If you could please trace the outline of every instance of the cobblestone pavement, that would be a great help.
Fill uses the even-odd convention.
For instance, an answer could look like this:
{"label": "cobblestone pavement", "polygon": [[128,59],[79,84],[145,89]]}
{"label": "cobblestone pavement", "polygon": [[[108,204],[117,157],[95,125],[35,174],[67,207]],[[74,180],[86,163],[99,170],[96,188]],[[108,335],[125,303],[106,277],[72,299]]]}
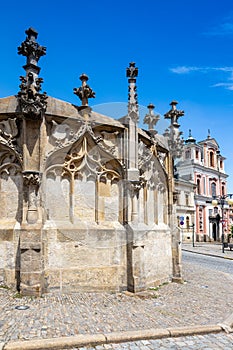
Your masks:
{"label": "cobblestone pavement", "polygon": [[[133,296],[126,293],[109,294],[105,293],[75,293],[67,295],[55,294],[47,294],[40,298],[33,298],[27,297],[19,298],[12,292],[0,287],[0,342],[12,340],[61,337],[89,333],[105,333],[117,331],[138,330],[142,329],[176,327],[195,325],[204,325],[220,323],[233,311],[232,303],[233,295],[232,283],[233,278],[230,274],[216,272],[207,268],[200,270],[196,265],[187,263],[184,270],[185,284],[170,283],[162,286],[157,290],[151,290],[149,294],[143,294],[139,296]],[[30,306],[25,310],[18,310],[14,307],[24,305]]]}
{"label": "cobblestone pavement", "polygon": [[192,243],[182,243],[182,249],[185,250],[192,252],[199,253],[207,255],[211,255],[229,259],[232,260],[233,260],[233,250],[232,252],[229,248],[225,248],[224,251],[224,253],[222,253],[222,244],[220,243],[213,243],[199,242],[195,242],[194,247],[193,247]]}
{"label": "cobblestone pavement", "polygon": [[[190,336],[184,337],[170,338],[155,340],[145,340],[127,343],[102,345],[94,347],[84,347],[78,349],[80,350],[108,350],[112,349],[117,350],[152,350],[156,349],[165,350],[224,350],[233,350],[233,335],[222,333],[219,334],[213,334],[198,336]],[[77,348],[73,348],[72,350],[77,350]]]}

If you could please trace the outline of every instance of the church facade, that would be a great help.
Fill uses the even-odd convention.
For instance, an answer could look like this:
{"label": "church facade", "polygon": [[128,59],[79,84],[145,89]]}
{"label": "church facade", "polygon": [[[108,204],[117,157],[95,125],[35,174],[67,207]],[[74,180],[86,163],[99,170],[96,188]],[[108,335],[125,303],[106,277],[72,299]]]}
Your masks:
{"label": "church facade", "polygon": [[[176,166],[179,181],[187,181],[194,186],[193,196],[195,207],[195,222],[191,218],[191,201],[183,209],[182,215],[185,219],[184,229],[188,229],[190,222],[195,225],[195,233],[197,241],[222,241],[223,238],[227,243],[227,239],[232,223],[230,215],[230,209],[228,201],[232,196],[227,194],[227,182],[228,174],[226,174],[224,163],[226,159],[221,153],[219,145],[215,138],[211,137],[209,130],[207,138],[201,141],[196,141],[189,130],[189,136],[185,142],[183,149],[183,153]],[[219,203],[213,203],[218,199],[223,198],[223,206]]]}
{"label": "church facade", "polygon": [[132,61],[126,71],[129,93],[127,114],[117,120],[93,111],[87,101],[96,95],[87,83],[88,77],[84,74],[80,75],[81,86],[73,91],[81,100],[80,107],[51,97],[41,91],[43,80],[39,75],[38,61],[46,52],[46,48],[37,44],[37,33],[32,27],[26,31],[26,40],[18,47],[18,53],[26,57],[25,76],[20,77],[21,83],[17,95],[0,99],[0,282],[12,288],[16,288],[24,295],[40,295],[44,293],[58,290],[62,292],[81,291],[117,291],[126,290],[137,292],[170,280],[181,280],[180,247],[176,225],[176,212],[173,167],[173,159],[181,145],[178,119],[184,112],[176,110],[176,101],[171,102],[171,109],[165,116],[170,122],[170,129],[163,135],[159,135],[154,128],[158,118],[153,112],[154,106],[150,104],[143,123],[148,125],[147,131],[138,127],[139,119],[136,85],[138,70]]}

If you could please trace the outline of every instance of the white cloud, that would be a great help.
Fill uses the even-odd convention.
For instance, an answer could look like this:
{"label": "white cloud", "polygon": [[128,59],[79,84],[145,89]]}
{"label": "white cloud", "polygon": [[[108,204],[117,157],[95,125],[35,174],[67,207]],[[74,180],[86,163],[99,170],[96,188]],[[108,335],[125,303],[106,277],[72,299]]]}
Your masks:
{"label": "white cloud", "polygon": [[174,72],[172,73],[180,74],[184,74],[188,73],[192,71],[197,71],[201,68],[196,67],[184,66],[177,66],[179,67],[171,68],[170,67],[170,71]]}
{"label": "white cloud", "polygon": [[233,67],[227,67],[229,66],[223,67],[205,67],[187,66],[176,66],[178,67],[170,68],[170,69],[173,73],[180,74],[184,74],[196,71],[196,72],[207,73],[210,71],[216,71],[231,72],[232,76],[231,79],[233,79]]}
{"label": "white cloud", "polygon": [[229,66],[221,67],[213,67],[207,66],[207,67],[187,66],[176,66],[178,67],[170,68],[170,71],[176,74],[187,74],[193,72],[198,72],[204,74],[212,72],[224,72],[229,75],[226,78],[226,82],[223,82],[217,83],[211,86],[212,87],[222,87],[228,90],[229,90],[233,91],[233,82],[232,84],[233,78],[233,67]]}
{"label": "white cloud", "polygon": [[225,89],[233,91],[233,83],[217,83],[211,86],[212,87],[224,87]]}

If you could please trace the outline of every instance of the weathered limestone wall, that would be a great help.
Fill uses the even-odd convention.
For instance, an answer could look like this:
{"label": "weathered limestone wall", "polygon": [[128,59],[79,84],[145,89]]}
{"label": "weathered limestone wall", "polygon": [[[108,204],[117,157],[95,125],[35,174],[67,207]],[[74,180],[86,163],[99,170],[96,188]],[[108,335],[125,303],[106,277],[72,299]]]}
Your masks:
{"label": "weathered limestone wall", "polygon": [[160,228],[158,227],[154,230],[149,231],[147,235],[146,234],[144,253],[144,264],[145,268],[146,284],[149,286],[158,285],[164,282],[171,281],[172,277],[172,259],[171,240],[171,236],[169,228]]}
{"label": "weathered limestone wall", "polygon": [[[126,268],[127,264],[126,249],[126,237],[124,228],[120,225],[116,223],[116,230],[110,227],[100,228],[96,227],[88,228],[74,226],[73,228],[47,228],[43,230],[44,254],[44,266],[47,291],[58,289],[62,292],[67,292],[76,290],[101,291],[118,291],[127,289],[127,277]],[[46,226],[50,226],[48,221]]]}
{"label": "weathered limestone wall", "polygon": [[11,155],[3,150],[0,154],[0,160],[2,158],[2,166],[0,166],[0,282],[10,286],[15,287],[16,283],[18,268],[19,266],[17,256],[19,248],[19,233],[16,228],[19,227],[19,222],[22,217],[23,189],[22,176],[17,170],[17,167],[14,167],[14,164],[10,164]]}
{"label": "weathered limestone wall", "polygon": [[16,288],[18,272],[19,270],[19,261],[17,257],[19,250],[19,232],[12,227],[10,228],[5,225],[3,227],[3,223],[0,223],[0,262],[0,283],[2,283],[13,288]]}

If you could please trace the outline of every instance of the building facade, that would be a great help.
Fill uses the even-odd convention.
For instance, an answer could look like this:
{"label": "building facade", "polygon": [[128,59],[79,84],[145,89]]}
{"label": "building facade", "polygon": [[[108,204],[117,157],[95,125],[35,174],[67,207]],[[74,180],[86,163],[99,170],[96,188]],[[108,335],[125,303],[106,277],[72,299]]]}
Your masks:
{"label": "building facade", "polygon": [[125,116],[116,120],[93,111],[89,105],[89,99],[95,97],[95,93],[87,83],[88,77],[84,74],[80,75],[81,86],[73,90],[82,103],[78,106],[49,96],[41,92],[43,79],[39,77],[38,61],[46,52],[46,48],[37,44],[37,32],[31,28],[26,31],[27,37],[18,49],[18,53],[26,57],[25,76],[20,77],[21,82],[20,89],[17,95],[0,99],[0,257],[0,278],[2,283],[19,290],[22,294],[37,295],[55,290],[63,292],[72,291],[99,291],[103,290],[114,291],[127,290],[136,292],[172,279],[181,280],[180,249],[176,225],[176,209],[174,197],[173,157],[181,142],[177,120],[182,113],[176,109],[176,102],[171,103],[171,110],[164,116],[170,120],[170,130],[165,136],[157,134],[154,128],[158,118],[153,111],[154,105],[149,105],[144,121],[148,126],[148,131],[138,128],[139,119],[136,86],[138,70],[134,63],[130,63],[126,71],[128,82],[128,109]]}
{"label": "building facade", "polygon": [[213,204],[212,202],[214,198],[222,197],[227,194],[227,179],[228,175],[225,173],[224,164],[225,158],[221,155],[219,146],[216,140],[209,135],[205,140],[198,142],[193,138],[190,131],[189,136],[185,143],[182,157],[176,165],[178,175],[180,179],[188,180],[195,184],[194,196],[195,206],[195,225],[196,241],[221,241],[223,232],[226,237],[229,232],[230,219],[229,214],[229,207],[226,202],[224,205],[223,213],[220,205]]}
{"label": "building facade", "polygon": [[177,223],[176,223],[180,233],[180,241],[185,242],[193,242],[196,240],[195,229],[195,207],[194,194],[196,186],[194,182],[186,180],[182,178],[180,178],[176,172],[175,184],[176,194],[176,205]]}

